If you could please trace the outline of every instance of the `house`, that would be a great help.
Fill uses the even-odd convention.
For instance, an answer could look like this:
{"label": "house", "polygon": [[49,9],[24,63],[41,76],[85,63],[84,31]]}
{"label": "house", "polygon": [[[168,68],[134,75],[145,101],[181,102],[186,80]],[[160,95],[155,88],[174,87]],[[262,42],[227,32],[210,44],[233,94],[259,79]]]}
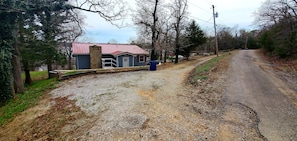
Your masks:
{"label": "house", "polygon": [[142,66],[146,65],[146,61],[147,61],[146,57],[149,53],[138,46],[137,45],[123,44],[104,44],[82,43],[72,43],[72,47],[73,55],[76,59],[76,68],[79,69],[90,69],[90,54],[89,47],[94,45],[99,46],[101,47],[102,55],[102,66],[103,68],[110,67],[125,67]]}

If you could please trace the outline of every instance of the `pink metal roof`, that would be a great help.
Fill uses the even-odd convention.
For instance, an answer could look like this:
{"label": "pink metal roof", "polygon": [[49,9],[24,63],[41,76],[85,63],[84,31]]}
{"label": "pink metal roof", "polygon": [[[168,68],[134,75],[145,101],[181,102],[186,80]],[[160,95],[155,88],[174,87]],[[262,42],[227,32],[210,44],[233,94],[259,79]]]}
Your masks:
{"label": "pink metal roof", "polygon": [[114,55],[118,55],[123,53],[125,53],[121,51],[117,51],[112,53]]}
{"label": "pink metal roof", "polygon": [[97,45],[102,47],[102,54],[115,54],[125,52],[133,54],[147,54],[149,53],[136,45],[122,44],[102,44],[84,43],[72,43],[73,54],[76,55],[85,55],[89,54],[89,46]]}

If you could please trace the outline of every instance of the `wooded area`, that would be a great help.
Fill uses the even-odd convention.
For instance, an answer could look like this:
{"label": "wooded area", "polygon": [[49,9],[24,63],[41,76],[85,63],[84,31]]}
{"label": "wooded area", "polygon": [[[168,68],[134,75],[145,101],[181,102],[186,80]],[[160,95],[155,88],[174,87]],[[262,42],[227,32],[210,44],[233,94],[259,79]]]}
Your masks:
{"label": "wooded area", "polygon": [[296,57],[297,49],[297,0],[267,0],[260,8],[258,12],[257,24],[261,25],[261,29],[259,38],[259,42],[265,50],[271,53],[271,54],[279,56],[283,58],[292,57]]}
{"label": "wooded area", "polygon": [[72,42],[79,36],[82,34],[82,29],[83,19],[79,13],[79,11],[86,11],[96,13],[102,18],[109,21],[119,20],[124,10],[124,5],[123,1],[104,1],[74,0],[70,1],[66,0],[0,0],[0,29],[1,33],[0,38],[0,47],[1,45],[0,56],[0,89],[0,102],[4,102],[12,98],[16,94],[23,93],[25,89],[21,75],[22,71],[24,71],[26,75],[25,82],[29,84],[32,82],[29,72],[36,67],[45,64],[49,73],[52,69],[53,64],[57,64],[61,65],[70,62],[71,54],[71,49],[66,43]]}
{"label": "wooded area", "polygon": [[[163,0],[150,0],[145,2],[141,1],[136,1],[137,9],[135,13],[133,13],[133,19],[134,23],[138,26],[138,36],[135,43],[143,47],[146,47],[152,49],[152,55],[156,52],[162,55],[161,51],[166,51],[165,56],[169,51],[174,53],[176,57],[174,58],[178,58],[177,55],[182,55],[188,58],[191,52],[197,50],[197,49],[202,52],[214,52],[215,50],[214,36],[206,35],[207,31],[203,31],[203,29],[198,25],[196,21],[189,16],[188,9],[188,5],[189,5],[187,0],[175,0],[168,3]],[[235,26],[236,27],[228,27],[224,25],[216,25],[219,27],[217,36],[218,38],[219,50],[229,50],[242,48],[259,48],[257,41],[257,31],[247,31],[243,29],[239,29]],[[155,54],[154,59],[161,58],[156,55]],[[175,59],[175,63],[178,63],[178,59]],[[162,61],[166,63],[166,60]]]}

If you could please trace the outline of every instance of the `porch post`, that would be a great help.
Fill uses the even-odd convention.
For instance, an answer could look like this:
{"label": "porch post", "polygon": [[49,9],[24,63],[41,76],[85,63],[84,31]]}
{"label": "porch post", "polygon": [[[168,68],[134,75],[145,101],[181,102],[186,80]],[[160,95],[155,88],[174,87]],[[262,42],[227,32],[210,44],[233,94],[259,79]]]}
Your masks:
{"label": "porch post", "polygon": [[76,66],[77,68],[76,67],[77,70],[81,68],[79,66],[78,55],[76,58]]}
{"label": "porch post", "polygon": [[135,56],[133,56],[133,63],[132,64],[134,68],[135,65]]}
{"label": "porch post", "polygon": [[116,59],[117,63],[117,67],[119,67],[119,56],[117,56]]}

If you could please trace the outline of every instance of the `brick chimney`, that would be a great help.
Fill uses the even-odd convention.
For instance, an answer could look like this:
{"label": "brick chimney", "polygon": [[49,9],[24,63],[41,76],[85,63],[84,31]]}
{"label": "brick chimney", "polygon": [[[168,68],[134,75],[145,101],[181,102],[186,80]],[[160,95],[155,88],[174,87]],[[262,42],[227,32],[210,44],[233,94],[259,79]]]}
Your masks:
{"label": "brick chimney", "polygon": [[102,68],[102,50],[101,46],[99,46],[93,45],[95,46],[91,46],[89,47],[90,55],[90,65],[91,69],[95,69]]}

